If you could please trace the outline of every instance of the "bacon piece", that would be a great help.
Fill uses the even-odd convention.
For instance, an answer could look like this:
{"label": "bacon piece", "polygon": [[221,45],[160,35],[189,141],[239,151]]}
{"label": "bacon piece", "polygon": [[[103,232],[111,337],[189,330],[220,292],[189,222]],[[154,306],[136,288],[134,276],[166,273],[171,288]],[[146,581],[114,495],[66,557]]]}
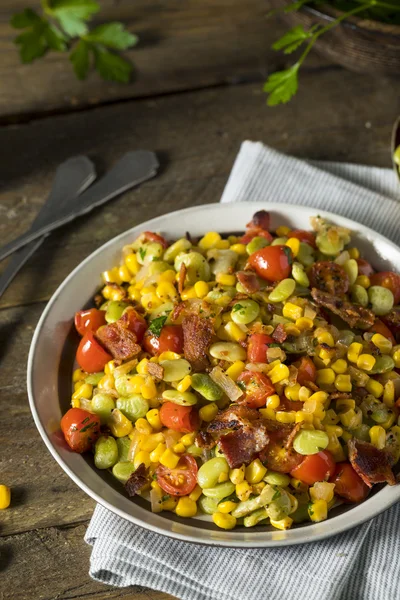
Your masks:
{"label": "bacon piece", "polygon": [[209,363],[207,355],[207,351],[210,344],[213,332],[212,324],[210,319],[206,317],[201,317],[195,314],[184,316],[182,325],[183,329],[184,345],[184,356],[191,364],[195,371],[200,371],[205,370]]}
{"label": "bacon piece", "polygon": [[236,429],[244,426],[253,421],[258,420],[260,416],[259,412],[255,409],[250,408],[244,405],[233,405],[219,412],[215,418],[210,423],[206,431],[214,433],[229,429]]}
{"label": "bacon piece", "polygon": [[130,476],[128,480],[125,484],[125,488],[129,496],[132,497],[140,492],[140,491],[148,482],[148,477],[149,471],[142,462],[138,467]]}
{"label": "bacon piece", "polygon": [[157,363],[149,361],[147,364],[147,369],[148,373],[154,377],[159,380],[162,380],[164,376],[164,370],[163,366]]}
{"label": "bacon piece", "polygon": [[186,278],[187,269],[186,265],[182,262],[180,267],[178,283],[178,290],[179,294],[182,294],[184,287],[185,278]]}
{"label": "bacon piece", "polygon": [[252,219],[246,226],[247,229],[257,229],[259,228],[264,230],[269,231],[270,225],[270,213],[264,210],[260,210],[253,215]]}
{"label": "bacon piece", "polygon": [[96,336],[109,353],[117,360],[124,360],[132,358],[138,354],[141,350],[140,345],[136,343],[137,339],[135,334],[122,326],[117,322],[102,327],[97,331]]}
{"label": "bacon piece", "polygon": [[206,431],[200,431],[197,435],[195,439],[195,444],[199,447],[208,450],[214,447],[216,443],[211,434]]}
{"label": "bacon piece", "polygon": [[369,329],[375,322],[375,314],[370,310],[343,300],[323,291],[313,288],[311,291],[311,295],[316,303],[323,306],[331,311],[352,327],[362,329]]}
{"label": "bacon piece", "polygon": [[322,291],[327,292],[335,296],[342,296],[349,290],[349,281],[348,276],[343,267],[331,261],[318,261],[313,264],[309,271],[311,286],[316,288]]}
{"label": "bacon piece", "polygon": [[272,334],[272,338],[278,343],[283,343],[287,338],[287,334],[282,323],[279,323]]}
{"label": "bacon piece", "polygon": [[395,485],[396,480],[391,468],[391,458],[386,451],[377,449],[375,446],[367,442],[361,441],[354,438],[348,441],[349,457],[350,462],[357,473],[370,489],[374,484],[386,482],[391,485]]}
{"label": "bacon piece", "polygon": [[249,271],[238,271],[236,274],[238,280],[247,294],[253,294],[260,289],[260,283],[256,275],[253,271],[247,270]]}
{"label": "bacon piece", "polygon": [[334,392],[330,394],[329,395],[329,400],[344,399],[349,399],[353,398],[353,394],[352,394],[345,392]]}
{"label": "bacon piece", "polygon": [[389,328],[396,339],[397,342],[400,342],[400,308],[395,306],[388,314],[381,317],[381,319],[388,328]]}
{"label": "bacon piece", "polygon": [[231,469],[239,467],[243,464],[249,464],[256,456],[268,443],[269,439],[264,426],[260,424],[254,425],[252,426],[245,426],[231,432],[222,436],[219,441],[219,447],[224,454]]}

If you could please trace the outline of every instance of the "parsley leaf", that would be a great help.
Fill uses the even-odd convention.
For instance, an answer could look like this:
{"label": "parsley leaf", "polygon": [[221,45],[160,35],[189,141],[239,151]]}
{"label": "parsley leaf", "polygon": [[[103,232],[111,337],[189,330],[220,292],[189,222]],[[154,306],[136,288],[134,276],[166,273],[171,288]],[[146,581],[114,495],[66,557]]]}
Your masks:
{"label": "parsley leaf", "polygon": [[73,66],[77,78],[81,80],[86,79],[90,65],[89,46],[84,40],[80,40],[70,54],[69,58]]}
{"label": "parsley leaf", "polygon": [[281,103],[285,103],[289,101],[297,91],[298,87],[298,75],[299,63],[295,63],[293,66],[285,70],[276,72],[271,74],[264,85],[263,90],[270,94],[266,103],[270,106],[274,106]]}
{"label": "parsley leaf", "polygon": [[86,23],[94,14],[98,12],[100,8],[98,3],[94,0],[53,0],[48,8],[48,12],[57,19],[64,30],[70,37],[80,37],[84,35],[89,31]]}
{"label": "parsley leaf", "polygon": [[290,30],[274,43],[272,47],[275,50],[283,50],[285,54],[289,54],[296,50],[302,43],[311,38],[313,34],[313,30],[306,31],[302,25],[298,25]]}
{"label": "parsley leaf", "polygon": [[281,493],[280,490],[276,490],[272,498],[272,502],[273,501],[281,497]]}
{"label": "parsley leaf", "polygon": [[138,252],[142,261],[143,261],[146,255],[146,249],[142,247],[141,246],[138,250]]}
{"label": "parsley leaf", "polygon": [[10,24],[13,28],[18,29],[23,29],[34,25],[41,22],[42,20],[38,14],[33,10],[27,7],[23,12],[19,13],[13,15],[10,20]]}
{"label": "parsley leaf", "polygon": [[235,304],[232,309],[233,312],[240,311],[238,310],[244,309],[244,306],[238,303],[239,304]]}
{"label": "parsley leaf", "polygon": [[167,319],[167,316],[161,316],[152,320],[149,329],[150,332],[157,337],[159,337],[162,329]]}
{"label": "parsley leaf", "polygon": [[44,55],[48,49],[48,45],[43,33],[43,28],[40,24],[33,26],[35,27],[19,35],[14,41],[19,48],[20,59],[22,63],[30,63],[34,60]]}
{"label": "parsley leaf", "polygon": [[43,33],[48,45],[49,49],[63,52],[67,49],[66,38],[64,34],[54,25],[49,23],[45,29]]}
{"label": "parsley leaf", "polygon": [[98,26],[89,33],[86,37],[88,41],[102,44],[107,47],[116,50],[124,50],[138,44],[138,37],[127,31],[122,23],[117,22],[113,22]]}
{"label": "parsley leaf", "polygon": [[103,79],[113,81],[125,83],[129,82],[132,70],[132,66],[131,63],[119,56],[110,52],[104,48],[100,47],[94,47],[95,61],[95,67]]}

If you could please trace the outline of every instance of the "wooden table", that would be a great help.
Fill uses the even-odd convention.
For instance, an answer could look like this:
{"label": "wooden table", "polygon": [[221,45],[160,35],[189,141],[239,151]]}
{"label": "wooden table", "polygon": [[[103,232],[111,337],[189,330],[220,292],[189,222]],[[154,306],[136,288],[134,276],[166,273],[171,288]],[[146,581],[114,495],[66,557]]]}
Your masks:
{"label": "wooden table", "polygon": [[188,206],[218,201],[241,142],[245,139],[260,140],[280,150],[302,157],[390,166],[389,142],[391,126],[399,111],[397,81],[350,73],[313,55],[301,75],[300,94],[291,104],[274,109],[267,108],[261,86],[268,73],[283,65],[282,58],[271,52],[270,46],[283,29],[278,22],[265,19],[269,6],[262,0],[205,0],[115,1],[104,0],[103,20],[120,19],[141,36],[141,45],[128,53],[137,66],[136,80],[127,86],[105,83],[92,74],[84,84],[73,79],[66,56],[53,54],[31,66],[20,66],[12,40],[13,33],[7,25],[10,13],[27,5],[26,0],[6,0],[0,8],[0,233],[3,244],[25,230],[47,195],[57,164],[75,154],[89,154],[101,173],[128,149],[147,148],[157,152],[162,166],[159,177],[64,228],[47,240],[0,300],[1,354],[0,389],[0,481],[12,487],[12,507],[0,513],[0,600],[126,598],[163,600],[170,596],[149,590],[110,588],[92,581],[88,575],[90,549],[82,540],[95,503],[68,478],[50,456],[34,426],[28,406],[25,382],[26,358],[34,329],[45,304],[59,284],[80,261],[110,238],[148,218]]}

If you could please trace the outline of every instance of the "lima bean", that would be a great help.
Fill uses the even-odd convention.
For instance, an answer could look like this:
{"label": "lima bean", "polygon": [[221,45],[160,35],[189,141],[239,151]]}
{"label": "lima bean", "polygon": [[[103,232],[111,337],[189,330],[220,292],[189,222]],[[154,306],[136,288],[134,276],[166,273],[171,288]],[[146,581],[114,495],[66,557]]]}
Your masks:
{"label": "lima bean", "polygon": [[283,302],[291,296],[295,290],[296,284],[294,279],[288,278],[280,281],[276,287],[272,291],[269,295],[269,301],[274,303]]}
{"label": "lima bean", "polygon": [[213,498],[202,495],[199,500],[198,504],[200,508],[203,513],[211,515],[216,512],[218,512],[218,507],[219,499],[217,498]]}
{"label": "lima bean", "polygon": [[315,430],[309,430],[303,429],[298,433],[294,439],[293,444],[294,449],[301,455],[309,455],[316,454],[327,447],[329,443],[329,437],[325,431]]}
{"label": "lima bean", "polygon": [[191,364],[187,360],[183,359],[176,359],[174,360],[168,360],[160,361],[160,366],[162,366],[164,370],[163,380],[167,382],[179,381],[191,373]]}
{"label": "lima bean", "polygon": [[193,389],[203,396],[206,400],[211,401],[216,401],[221,399],[223,395],[221,388],[213,381],[209,375],[201,373],[196,373],[192,375],[192,380],[191,385]]}
{"label": "lima bean", "polygon": [[287,237],[283,236],[281,237],[276,238],[271,242],[271,246],[281,245],[285,245],[288,239]]}
{"label": "lima bean", "polygon": [[120,410],[121,413],[133,422],[140,418],[144,417],[149,409],[149,404],[147,400],[140,394],[133,394],[127,397],[121,397],[117,399],[116,404],[116,408]]}
{"label": "lima bean", "polygon": [[120,301],[110,301],[107,307],[105,317],[107,323],[111,323],[117,321],[121,317],[123,312],[128,305],[127,303]]}
{"label": "lima bean", "polygon": [[299,252],[298,253],[296,258],[299,263],[306,267],[311,265],[314,262],[313,249],[309,244],[302,242],[300,242]]}
{"label": "lima bean", "polygon": [[126,437],[116,438],[116,441],[118,449],[118,461],[121,462],[127,462],[128,460],[128,455],[131,443],[131,441],[128,436],[124,436]]}
{"label": "lima bean", "polygon": [[357,278],[358,274],[358,264],[356,260],[354,259],[348,259],[343,265],[343,267],[348,277],[349,282],[350,286],[354,284]]}
{"label": "lima bean", "polygon": [[380,286],[371,286],[368,290],[368,294],[369,300],[372,306],[372,311],[378,316],[387,314],[393,307],[394,303],[394,297],[392,291],[384,287]]}
{"label": "lima bean", "polygon": [[185,280],[188,285],[193,285],[198,281],[209,281],[211,274],[210,267],[206,259],[198,252],[193,251],[186,254],[182,253],[175,258],[174,265],[175,270],[179,272],[182,264],[186,265],[186,278]]}
{"label": "lima bean", "polygon": [[367,373],[372,374],[381,374],[392,370],[395,368],[395,364],[393,358],[388,355],[382,355],[376,357],[376,361],[372,369]]}
{"label": "lima bean", "polygon": [[249,299],[244,299],[237,303],[232,307],[231,316],[232,321],[239,325],[245,325],[251,322],[258,317],[260,311],[260,307],[258,303],[253,300]]}
{"label": "lima bean", "polygon": [[310,284],[309,279],[306,273],[302,264],[298,262],[294,262],[292,266],[292,276],[296,283],[301,286],[308,288]]}
{"label": "lima bean", "polygon": [[134,464],[130,462],[117,462],[112,469],[112,473],[120,482],[125,483],[127,482],[130,476],[135,470]]}
{"label": "lima bean", "polygon": [[211,345],[209,352],[212,357],[220,360],[224,360],[230,362],[234,362],[239,360],[243,361],[247,358],[247,354],[244,348],[238,344],[233,342],[218,342]]}
{"label": "lima bean", "polygon": [[104,372],[100,372],[96,373],[93,373],[85,377],[85,383],[88,383],[94,386],[96,386],[103,377],[104,376]]}
{"label": "lima bean", "polygon": [[164,260],[170,263],[173,263],[175,259],[179,254],[188,250],[192,247],[191,242],[185,238],[180,238],[165,250],[164,256]]}
{"label": "lima bean", "polygon": [[255,252],[269,245],[269,241],[265,238],[260,236],[255,236],[246,246],[246,251],[248,255],[250,255]]}
{"label": "lima bean", "polygon": [[268,518],[268,514],[266,509],[264,507],[255,511],[249,515],[245,517],[243,523],[245,527],[252,527],[258,524],[259,522],[264,520]]}
{"label": "lima bean", "polygon": [[164,249],[161,243],[155,242],[151,242],[143,245],[138,249],[136,256],[139,263],[143,265],[147,265],[151,263],[156,260],[160,259],[163,253]]}
{"label": "lima bean", "polygon": [[238,260],[238,254],[232,250],[226,249],[212,249],[207,252],[207,257],[211,262],[211,271],[214,275],[230,273],[235,266]]}
{"label": "lima bean", "polygon": [[268,471],[263,480],[271,485],[279,486],[283,488],[289,486],[290,482],[290,477],[286,474],[278,472],[272,471]]}
{"label": "lima bean", "polygon": [[369,300],[367,290],[363,287],[357,284],[356,284],[352,286],[351,291],[351,299],[353,303],[359,304],[364,308],[368,306]]}
{"label": "lima bean", "polygon": [[110,394],[104,393],[99,393],[94,395],[91,401],[91,410],[95,413],[99,415],[102,423],[105,424],[107,420],[110,416],[112,411],[115,407],[115,402],[113,398]]}
{"label": "lima bean", "polygon": [[229,466],[225,458],[220,457],[216,457],[209,460],[202,465],[199,469],[197,475],[197,480],[199,485],[202,489],[215,487],[221,474],[223,473],[228,474],[229,472]]}
{"label": "lima bean", "polygon": [[231,481],[226,481],[226,482],[218,484],[214,487],[203,489],[203,494],[208,497],[213,498],[217,498],[215,499],[221,500],[233,494],[235,490],[235,486]]}
{"label": "lima bean", "polygon": [[197,397],[193,393],[187,392],[180,392],[177,390],[165,390],[162,394],[163,400],[167,400],[179,405],[185,406],[189,406],[193,405],[197,403]]}
{"label": "lima bean", "polygon": [[96,468],[101,469],[107,469],[113,467],[118,460],[118,449],[116,441],[112,436],[100,436],[95,444],[94,453],[94,461]]}

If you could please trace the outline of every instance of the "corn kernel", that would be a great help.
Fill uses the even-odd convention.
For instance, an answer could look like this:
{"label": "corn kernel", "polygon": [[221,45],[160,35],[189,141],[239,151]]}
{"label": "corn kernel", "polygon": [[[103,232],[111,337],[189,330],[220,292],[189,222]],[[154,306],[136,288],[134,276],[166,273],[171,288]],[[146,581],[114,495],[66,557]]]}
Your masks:
{"label": "corn kernel", "polygon": [[105,284],[111,283],[115,283],[117,284],[121,283],[118,272],[114,271],[114,269],[113,269],[102,272],[101,276]]}
{"label": "corn kernel", "polygon": [[147,420],[143,418],[138,418],[135,423],[135,427],[138,431],[140,433],[146,434],[150,434],[154,431],[153,430],[150,424]]}
{"label": "corn kernel", "polygon": [[335,379],[335,373],[331,368],[327,368],[325,369],[321,369],[317,371],[316,379],[316,383],[318,386],[325,385],[331,385],[334,383]]}
{"label": "corn kernel", "polygon": [[222,239],[216,243],[215,248],[220,249],[228,249],[230,248],[230,244],[229,240],[225,239]]}
{"label": "corn kernel", "polygon": [[276,419],[276,414],[274,409],[270,408],[261,408],[263,409],[259,409],[261,416],[267,419],[275,421]]}
{"label": "corn kernel", "polygon": [[335,349],[328,350],[325,348],[320,348],[319,351],[319,357],[323,364],[327,367],[330,365],[332,357],[333,357],[335,353]]}
{"label": "corn kernel", "polygon": [[150,467],[151,460],[150,459],[150,455],[148,452],[140,450],[135,456],[134,459],[134,466],[136,470],[140,465],[140,464],[144,464],[146,468]]}
{"label": "corn kernel", "polygon": [[72,381],[75,383],[80,381],[84,379],[85,377],[85,373],[81,370],[83,369],[78,368],[73,372],[73,376]]}
{"label": "corn kernel", "polygon": [[128,295],[130,299],[136,302],[140,302],[141,296],[140,291],[133,285],[132,285],[128,287]]}
{"label": "corn kernel", "polygon": [[196,432],[192,432],[192,433],[185,434],[185,435],[181,437],[180,441],[187,447],[188,447],[194,444],[194,441],[196,436]]}
{"label": "corn kernel", "polygon": [[168,269],[168,270],[164,272],[159,275],[159,282],[168,282],[172,284],[175,282],[176,278],[176,272],[172,269]]}
{"label": "corn kernel", "polygon": [[139,271],[141,267],[141,266],[138,261],[135,253],[129,253],[125,258],[125,264],[129,270],[132,275],[136,275]]}
{"label": "corn kernel", "polygon": [[192,299],[197,297],[194,286],[189,288],[184,288],[181,294],[181,299],[184,300]]}
{"label": "corn kernel", "polygon": [[317,391],[309,397],[309,400],[314,401],[315,401],[318,403],[324,403],[328,398],[328,393],[324,391]]}
{"label": "corn kernel", "polygon": [[308,510],[311,521],[315,522],[319,522],[327,519],[328,512],[328,508],[326,500],[318,500],[315,502],[311,503]]}
{"label": "corn kernel", "polygon": [[209,286],[207,282],[203,281],[199,281],[194,284],[194,290],[197,297],[201,299],[205,297],[209,292]]}
{"label": "corn kernel", "polygon": [[238,243],[239,239],[239,237],[234,235],[229,235],[228,238],[227,238],[231,245],[232,244]]}
{"label": "corn kernel", "polygon": [[341,392],[350,392],[352,389],[352,385],[350,375],[342,374],[340,374],[336,376],[334,384],[337,390]]}
{"label": "corn kernel", "polygon": [[228,335],[230,340],[237,341],[242,341],[246,339],[247,337],[247,333],[242,330],[237,324],[232,321],[229,321],[224,327],[225,330]]}
{"label": "corn kernel", "polygon": [[252,485],[252,493],[256,495],[259,495],[266,485],[267,484],[263,481],[260,482]]}
{"label": "corn kernel", "polygon": [[304,402],[311,396],[311,391],[305,386],[301,386],[299,391],[299,395],[298,400]]}
{"label": "corn kernel", "polygon": [[224,514],[220,512],[219,512],[212,514],[213,521],[218,527],[227,530],[233,529],[236,525],[237,520],[236,519],[236,518],[229,514]]}
{"label": "corn kernel", "polygon": [[256,484],[262,481],[263,478],[267,472],[267,470],[264,466],[259,459],[254,459],[245,469],[245,478],[249,484]]}
{"label": "corn kernel", "polygon": [[132,431],[133,427],[132,423],[128,418],[123,415],[119,409],[114,409],[111,414],[109,418],[107,423],[114,437],[123,437],[127,435]]}
{"label": "corn kernel", "polygon": [[176,498],[176,497],[171,496],[162,502],[161,506],[162,510],[170,511],[174,511],[177,505],[178,501]]}
{"label": "corn kernel", "polygon": [[339,437],[340,436],[342,435],[343,431],[342,427],[341,427],[337,425],[325,425],[325,429],[328,434],[329,435],[333,434]]}
{"label": "corn kernel", "polygon": [[362,344],[357,342],[352,342],[348,348],[347,357],[350,362],[357,363],[357,361],[361,353],[363,348]]}
{"label": "corn kernel", "polygon": [[277,411],[276,414],[276,419],[278,422],[285,423],[295,423],[296,419],[296,412],[294,411]]}
{"label": "corn kernel", "polygon": [[236,381],[245,368],[245,363],[241,361],[235,361],[235,362],[231,364],[229,368],[226,370],[226,374],[234,381]]}
{"label": "corn kernel", "polygon": [[160,282],[156,289],[156,294],[158,298],[164,302],[169,302],[167,301],[176,302],[178,299],[178,294],[176,289],[174,285],[170,282],[166,281],[167,282]]}
{"label": "corn kernel", "polygon": [[388,380],[384,386],[383,399],[383,403],[390,408],[394,406],[395,398],[395,389],[393,380]]}
{"label": "corn kernel", "polygon": [[5,509],[9,507],[11,502],[11,491],[9,487],[1,483],[0,488],[0,508],[1,510]]}
{"label": "corn kernel", "polygon": [[324,421],[327,426],[331,425],[335,425],[339,422],[339,418],[337,414],[333,409],[330,409],[326,411],[326,416],[325,421]]}
{"label": "corn kernel", "polygon": [[370,440],[373,445],[377,448],[382,450],[385,446],[386,442],[386,432],[384,428],[378,425],[371,427],[369,431]]}
{"label": "corn kernel", "polygon": [[141,433],[141,436],[139,444],[140,449],[150,453],[156,449],[159,443],[164,443],[164,438],[163,434],[159,432],[160,433],[145,434],[147,433]]}
{"label": "corn kernel", "polygon": [[162,352],[159,356],[159,361],[171,360],[175,360],[181,358],[181,355],[171,351],[164,351],[166,352]]}
{"label": "corn kernel", "polygon": [[189,494],[189,498],[196,502],[200,497],[202,494],[202,489],[197,483],[196,486],[193,491]]}
{"label": "corn kernel", "polygon": [[229,513],[236,508],[237,505],[238,504],[232,501],[223,501],[218,504],[218,510],[220,513],[227,514]]}
{"label": "corn kernel", "polygon": [[186,450],[186,448],[183,443],[179,442],[178,442],[172,448],[175,453],[180,454],[184,453]]}
{"label": "corn kernel", "polygon": [[231,482],[235,485],[242,483],[244,481],[245,473],[245,468],[246,467],[242,466],[239,468],[231,469],[229,473],[229,477]]}
{"label": "corn kernel", "polygon": [[247,253],[245,244],[240,243],[236,243],[232,245],[231,244],[230,249],[233,251],[242,256],[245,256]]}
{"label": "corn kernel", "polygon": [[181,392],[185,392],[190,388],[192,381],[192,379],[190,375],[186,375],[177,385],[177,390]]}
{"label": "corn kernel", "polygon": [[269,377],[272,383],[275,384],[289,378],[290,373],[288,367],[284,364],[279,364],[273,368],[268,374]]}
{"label": "corn kernel", "polygon": [[392,349],[392,344],[391,340],[378,333],[377,333],[372,336],[371,341],[378,348],[382,354],[390,354],[390,353]]}
{"label": "corn kernel", "polygon": [[333,499],[334,495],[335,483],[329,483],[325,481],[320,481],[315,483],[312,487],[309,488],[309,493],[312,501],[315,502],[319,500],[324,500],[328,503]]}
{"label": "corn kernel", "polygon": [[304,422],[308,423],[312,423],[313,421],[313,415],[304,411],[296,411],[295,416],[295,422],[298,423]]}
{"label": "corn kernel", "polygon": [[166,467],[170,469],[175,469],[180,459],[180,456],[176,454],[169,448],[167,448],[163,453],[160,458],[159,462]]}
{"label": "corn kernel", "polygon": [[371,283],[369,277],[365,275],[358,275],[355,281],[355,285],[358,285],[366,289],[367,289],[370,287]]}
{"label": "corn kernel", "polygon": [[276,233],[278,237],[284,237],[292,230],[287,226],[281,225],[283,226],[279,226],[276,230]]}
{"label": "corn kernel", "polygon": [[[138,374],[143,375],[147,375],[148,373],[147,367],[149,362],[150,361],[146,358],[144,358],[137,364],[136,369]],[[143,379],[142,382],[143,384]]]}
{"label": "corn kernel", "polygon": [[72,395],[72,399],[73,401],[78,399],[79,400],[80,398],[91,399],[93,390],[93,385],[86,383],[81,384],[79,387]]}
{"label": "corn kernel", "polygon": [[312,319],[305,317],[301,317],[296,320],[295,324],[297,328],[301,331],[305,331],[311,329],[312,329],[314,324]]}
{"label": "corn kernel", "polygon": [[252,490],[251,487],[248,482],[244,480],[240,483],[236,484],[236,494],[238,498],[242,501],[247,500],[251,494]]}
{"label": "corn kernel", "polygon": [[114,389],[115,381],[113,375],[106,375],[98,382],[97,386],[100,390],[105,391],[106,391]]}
{"label": "corn kernel", "polygon": [[162,494],[164,493],[162,489],[159,485],[157,481],[153,480],[150,485],[152,489],[156,490],[160,495],[164,495]]}
{"label": "corn kernel", "polygon": [[150,454],[150,458],[151,462],[155,463],[159,462],[161,457],[165,451],[167,446],[163,443],[159,443],[156,447]]}
{"label": "corn kernel", "polygon": [[282,313],[284,317],[285,317],[294,321],[296,321],[302,317],[303,313],[303,309],[302,307],[297,305],[290,302],[286,302],[283,307]]}
{"label": "corn kernel", "polygon": [[147,378],[146,376],[145,382],[142,386],[140,390],[140,392],[145,399],[149,399],[153,398],[157,395],[157,391],[156,386],[153,380],[149,375]]}
{"label": "corn kernel", "polygon": [[369,354],[360,354],[360,355],[357,360],[357,366],[358,368],[363,370],[370,371],[374,366],[376,362],[376,361],[375,357]]}
{"label": "corn kernel", "polygon": [[317,340],[319,344],[325,344],[331,347],[334,347],[335,345],[334,339],[331,333],[327,331],[321,331],[316,337]]}
{"label": "corn kernel", "polygon": [[331,368],[333,369],[335,373],[339,374],[343,374],[346,372],[348,365],[346,360],[342,359],[339,359],[332,363]]}
{"label": "corn kernel", "polygon": [[199,247],[203,250],[208,250],[212,248],[216,247],[216,245],[221,239],[221,237],[219,233],[215,232],[207,232],[200,240],[198,244]]}
{"label": "corn kernel", "polygon": [[218,412],[218,406],[213,402],[210,403],[202,407],[199,411],[199,415],[201,420],[206,422],[210,422],[214,419]]}
{"label": "corn kernel", "polygon": [[397,349],[392,355],[393,361],[394,359],[395,366],[396,368],[400,368],[400,349]]}
{"label": "corn kernel", "polygon": [[278,394],[272,394],[274,395],[268,397],[266,403],[267,408],[276,409],[279,407],[280,403],[280,398]]}
{"label": "corn kernel", "polygon": [[367,391],[371,394],[376,398],[379,398],[383,393],[383,389],[384,391],[383,385],[379,382],[371,378],[370,378],[365,387]]}
{"label": "corn kernel", "polygon": [[348,251],[349,254],[351,259],[355,259],[356,260],[360,257],[360,253],[358,249],[359,248],[354,247],[353,248],[349,248]]}
{"label": "corn kernel", "polygon": [[300,384],[296,383],[297,384],[287,385],[284,390],[284,395],[291,401],[297,401],[299,400],[299,396],[300,388],[301,388]]}
{"label": "corn kernel", "polygon": [[281,530],[285,530],[290,529],[293,523],[293,519],[291,517],[287,516],[282,519],[278,520],[276,520],[270,519],[270,524],[275,528]]}
{"label": "corn kernel", "polygon": [[387,419],[387,420],[380,424],[386,430],[390,428],[395,423],[397,416],[396,418],[396,413],[392,412],[391,413]]}
{"label": "corn kernel", "polygon": [[232,274],[218,273],[216,276],[216,282],[220,284],[226,286],[234,286],[236,283],[236,276]]}
{"label": "corn kernel", "polygon": [[300,240],[299,240],[296,238],[289,238],[285,244],[287,246],[291,249],[293,255],[295,258],[298,254],[300,249]]}
{"label": "corn kernel", "polygon": [[304,491],[308,489],[308,486],[301,481],[295,478],[291,478],[290,481],[290,485],[296,490],[304,490]]}

